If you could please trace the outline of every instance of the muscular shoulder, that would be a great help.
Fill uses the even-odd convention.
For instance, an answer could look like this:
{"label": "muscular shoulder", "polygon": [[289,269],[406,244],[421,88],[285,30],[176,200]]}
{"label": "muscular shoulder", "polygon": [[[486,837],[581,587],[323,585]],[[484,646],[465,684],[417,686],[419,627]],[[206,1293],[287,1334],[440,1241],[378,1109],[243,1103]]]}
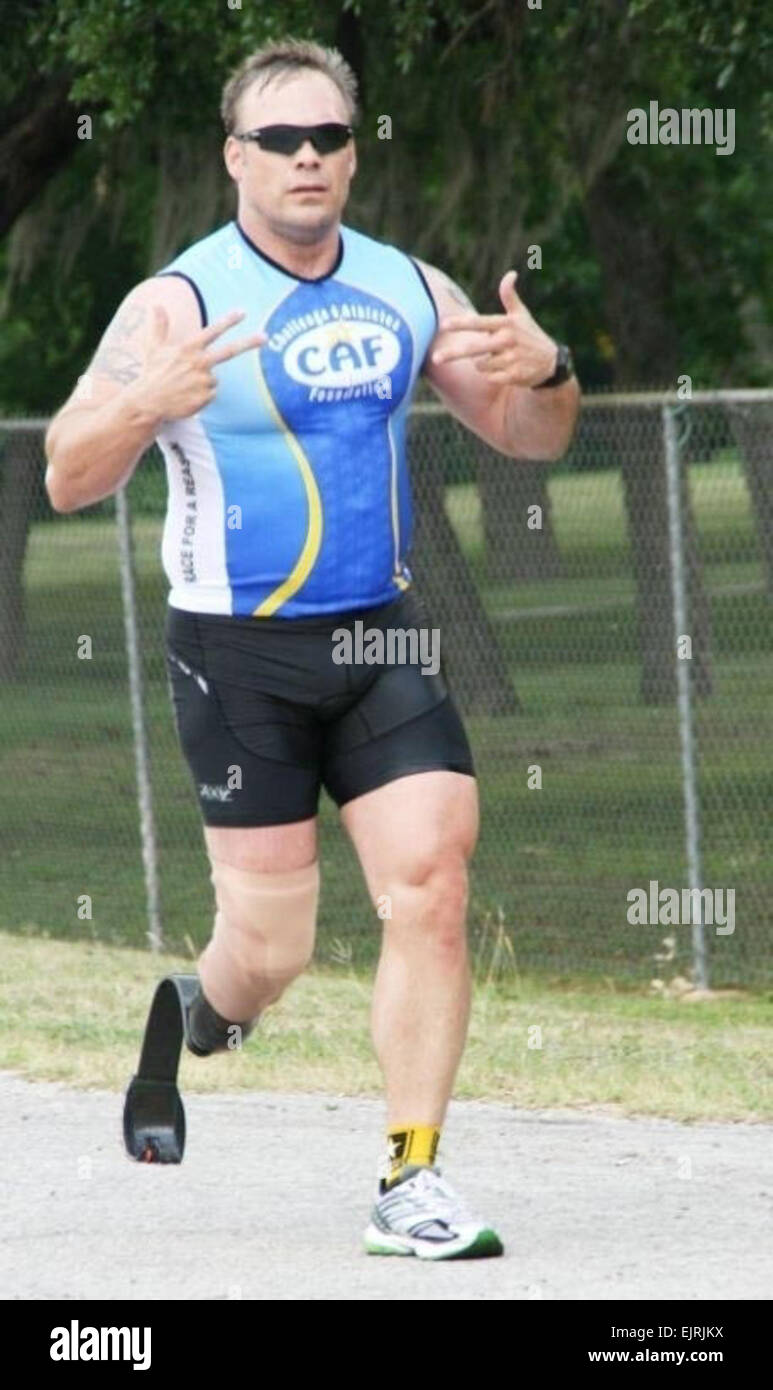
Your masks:
{"label": "muscular shoulder", "polygon": [[95,408],[112,398],[122,388],[131,384],[142,372],[156,308],[162,310],[167,320],[167,342],[181,342],[195,333],[201,328],[201,315],[195,291],[185,279],[170,275],[158,275],[141,282],[130,291],[117,309],[106,329],[93,358],[63,409]]}
{"label": "muscular shoulder", "polygon": [[439,318],[465,310],[475,313],[475,306],[462,287],[443,271],[436,267],[413,256],[414,261],[421,269],[435,302]]}
{"label": "muscular shoulder", "polygon": [[152,320],[155,306],[163,310],[168,322],[168,340],[173,341],[188,338],[202,327],[202,316],[198,298],[192,284],[182,275],[162,273],[151,277],[134,287],[119,306],[106,330],[102,341],[144,337]]}

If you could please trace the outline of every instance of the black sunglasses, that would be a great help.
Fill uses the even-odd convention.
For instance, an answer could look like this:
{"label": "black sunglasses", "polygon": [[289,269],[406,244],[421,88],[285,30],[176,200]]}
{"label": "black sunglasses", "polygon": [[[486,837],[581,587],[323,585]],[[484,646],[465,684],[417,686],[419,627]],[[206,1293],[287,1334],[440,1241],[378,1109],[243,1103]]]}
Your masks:
{"label": "black sunglasses", "polygon": [[276,124],[233,135],[239,141],[253,141],[266,151],[292,156],[309,138],[317,152],[324,155],[343,148],[354,133],[350,126],[338,123],[325,123],[317,125],[307,126]]}

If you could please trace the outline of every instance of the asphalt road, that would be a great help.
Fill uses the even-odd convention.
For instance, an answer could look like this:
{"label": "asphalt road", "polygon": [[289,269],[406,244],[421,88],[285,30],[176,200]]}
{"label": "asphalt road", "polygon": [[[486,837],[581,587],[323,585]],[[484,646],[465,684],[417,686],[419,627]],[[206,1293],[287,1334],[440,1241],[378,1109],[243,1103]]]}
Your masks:
{"label": "asphalt road", "polygon": [[0,1299],[199,1299],[288,1300],[769,1299],[773,1293],[773,1125],[695,1124],[618,1117],[598,1111],[520,1111],[496,1104],[452,1103],[441,1146],[440,1165],[475,1210],[498,1228],[506,1246],[505,1258],[443,1264],[368,1256],[361,1247],[381,1144],[382,1105],[343,1097],[262,1093],[187,1097],[188,1145],[182,1166],[141,1165],[125,1157],[121,1135],[122,1095],[34,1083],[0,1072],[0,1136],[4,1160],[0,1182]]}

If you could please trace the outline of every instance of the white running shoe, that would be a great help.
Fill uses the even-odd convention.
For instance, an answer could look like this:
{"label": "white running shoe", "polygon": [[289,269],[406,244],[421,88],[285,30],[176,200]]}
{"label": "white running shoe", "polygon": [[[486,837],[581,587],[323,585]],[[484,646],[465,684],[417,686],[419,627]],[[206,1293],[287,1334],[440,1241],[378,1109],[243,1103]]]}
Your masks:
{"label": "white running shoe", "polygon": [[437,1168],[408,1165],[402,1179],[386,1191],[379,1191],[365,1236],[365,1250],[371,1254],[415,1255],[423,1259],[473,1258],[503,1255],[503,1246],[495,1232],[471,1214]]}

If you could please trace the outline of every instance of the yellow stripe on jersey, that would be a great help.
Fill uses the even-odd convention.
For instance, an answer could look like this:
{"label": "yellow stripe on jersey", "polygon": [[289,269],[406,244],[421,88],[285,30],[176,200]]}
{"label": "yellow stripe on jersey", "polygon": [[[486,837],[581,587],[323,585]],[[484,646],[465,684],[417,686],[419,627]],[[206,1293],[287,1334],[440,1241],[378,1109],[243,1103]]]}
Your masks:
{"label": "yellow stripe on jersey", "polygon": [[299,556],[290,574],[273,592],[269,594],[253,612],[255,617],[270,617],[300,589],[310,573],[317,559],[321,547],[323,531],[323,516],[321,500],[312,467],[297,438],[289,428],[278,409],[267,385],[260,360],[259,350],[254,352],[258,380],[270,411],[298,464],[306,492],[309,518],[307,534]]}

